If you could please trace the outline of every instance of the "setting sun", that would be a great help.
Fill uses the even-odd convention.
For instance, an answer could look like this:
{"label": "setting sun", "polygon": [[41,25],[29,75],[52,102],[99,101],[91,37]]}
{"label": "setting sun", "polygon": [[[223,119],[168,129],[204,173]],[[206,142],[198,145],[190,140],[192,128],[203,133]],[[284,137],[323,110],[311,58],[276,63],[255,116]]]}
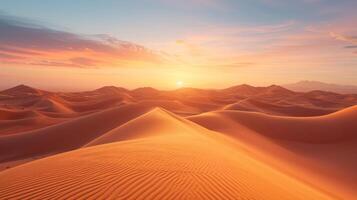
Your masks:
{"label": "setting sun", "polygon": [[176,86],[180,88],[181,87],[182,87],[184,83],[182,82],[184,81],[177,81],[176,84]]}

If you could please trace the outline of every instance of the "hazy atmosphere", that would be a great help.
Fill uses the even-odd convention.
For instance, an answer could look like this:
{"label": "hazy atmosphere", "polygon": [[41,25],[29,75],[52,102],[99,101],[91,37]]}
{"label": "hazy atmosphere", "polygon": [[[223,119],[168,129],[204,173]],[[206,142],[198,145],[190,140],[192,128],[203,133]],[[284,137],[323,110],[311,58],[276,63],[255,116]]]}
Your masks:
{"label": "hazy atmosphere", "polygon": [[356,44],[357,28],[355,10],[357,2],[352,0],[303,0],[299,1],[289,0],[254,0],[250,1],[236,0],[201,0],[187,1],[169,0],[117,1],[113,0],[73,1],[68,0],[58,1],[50,1],[30,0],[21,2],[10,0],[2,0],[0,11],[0,75],[2,79],[0,87],[5,88],[21,83],[33,85],[45,89],[92,89],[105,85],[116,85],[132,88],[147,86],[163,89],[172,89],[177,86],[176,82],[181,81],[186,87],[221,88],[243,83],[258,85],[283,84],[306,80],[312,80],[340,84],[357,85],[357,49]]}

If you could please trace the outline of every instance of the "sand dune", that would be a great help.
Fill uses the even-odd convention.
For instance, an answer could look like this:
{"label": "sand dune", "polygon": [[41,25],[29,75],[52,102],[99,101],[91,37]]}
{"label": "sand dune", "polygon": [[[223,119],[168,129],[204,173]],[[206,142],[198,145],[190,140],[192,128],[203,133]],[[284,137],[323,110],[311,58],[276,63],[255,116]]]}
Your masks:
{"label": "sand dune", "polygon": [[32,106],[37,110],[49,112],[60,113],[73,113],[73,111],[69,108],[67,107],[62,103],[58,101],[57,101],[53,98],[49,98],[43,97],[45,98],[42,98]]}
{"label": "sand dune", "polygon": [[311,92],[303,93],[299,93],[293,96],[279,100],[278,103],[282,103],[287,102],[290,104],[295,104],[312,106],[326,108],[331,108],[340,109],[355,105],[356,105],[356,103],[357,95],[352,94],[350,95],[344,95],[330,92],[322,91],[313,91]]}
{"label": "sand dune", "polygon": [[26,158],[36,156],[62,152],[78,148],[86,144],[95,138],[139,115],[150,109],[149,107],[134,105],[128,105],[120,107],[105,110],[101,112],[92,114],[78,118],[59,124],[32,131],[19,134],[0,137],[0,159],[2,162]]}
{"label": "sand dune", "polygon": [[[111,198],[120,199],[331,199],[333,198],[307,185],[281,173],[262,163],[250,157],[247,152],[240,148],[232,148],[218,135],[181,118],[160,109],[156,109],[126,124],[125,131],[128,140],[81,149],[43,159],[4,171],[0,173],[0,199],[16,198],[65,199],[71,198],[78,199],[107,199]],[[117,141],[121,131],[104,137],[106,141]],[[147,129],[139,128],[135,125],[146,125]]]}
{"label": "sand dune", "polygon": [[[45,155],[62,152],[78,148],[86,144],[92,140],[142,114],[155,107],[155,103],[148,101],[144,101],[136,104],[130,104],[108,109],[103,111],[97,112],[77,118],[71,120],[67,120],[62,123],[57,124],[40,129],[35,130],[12,135],[7,135],[0,138],[0,162],[8,161],[27,158],[35,156]],[[22,123],[17,122],[12,125],[18,125]],[[4,126],[4,128],[10,129],[9,128]],[[32,125],[36,124],[34,121]],[[43,122],[47,122],[44,119]]]}
{"label": "sand dune", "polygon": [[121,87],[109,86],[106,86],[99,88],[94,91],[97,92],[107,94],[118,94],[129,93],[129,90],[126,89]]}
{"label": "sand dune", "polygon": [[20,134],[24,132],[38,129],[46,127],[52,125],[58,124],[62,122],[66,121],[66,119],[52,118],[44,116],[37,116],[35,117],[26,118],[15,120],[0,120],[0,136],[5,135]]}
{"label": "sand dune", "polygon": [[106,96],[95,97],[95,99],[92,99],[80,102],[71,102],[71,104],[69,106],[71,109],[75,111],[80,113],[84,112],[93,111],[98,111],[114,107],[125,104],[122,98],[121,98],[117,96],[108,96],[104,95]]}
{"label": "sand dune", "polygon": [[152,107],[160,107],[171,111],[177,114],[186,115],[190,115],[199,113],[203,112],[198,108],[183,104],[181,101],[175,100],[143,100],[139,102],[141,103],[139,104],[144,104],[149,106]]}
{"label": "sand dune", "polygon": [[16,96],[33,95],[38,96],[49,93],[49,92],[42,90],[36,89],[22,84],[17,86],[16,86],[12,88],[2,91],[1,90],[1,94],[11,96]]}
{"label": "sand dune", "polygon": [[[170,111],[185,116],[222,109],[264,112],[268,114],[292,116],[315,116],[330,113],[343,108],[357,104],[357,95],[343,95],[327,92],[317,91],[306,93],[297,93],[275,85],[267,87],[255,87],[247,85],[242,85],[220,90],[210,90],[190,88],[184,88],[172,91],[162,91],[151,88],[140,88],[133,90],[128,90],[123,88],[111,86],[103,87],[93,91],[70,93],[59,93],[49,92],[22,85],[0,92],[0,108],[17,110],[29,109],[39,111],[50,117],[76,117],[93,112],[97,112],[106,109],[118,106],[132,103],[151,102],[153,106],[157,106],[162,107]],[[10,94],[22,94],[20,95],[8,96]]]}
{"label": "sand dune", "polygon": [[357,95],[344,95],[321,91],[315,91],[306,93],[290,91],[279,86],[257,87],[242,85],[220,90],[187,88],[170,91],[162,91],[151,88],[140,88],[133,90],[110,86],[91,91],[66,93],[62,92],[49,92],[22,85],[0,92],[0,170],[5,170],[0,173],[0,199],[34,199],[71,198],[163,199],[352,199],[356,196],[357,138],[356,132],[357,106],[349,107],[357,104]]}
{"label": "sand dune", "polygon": [[[220,111],[212,112],[218,115],[238,122],[240,124],[266,136],[272,138],[293,141],[315,143],[342,142],[357,139],[357,135],[355,131],[357,128],[357,124],[352,122],[356,121],[357,113],[357,105],[328,115],[313,117],[283,117],[267,115],[261,113],[234,111]],[[203,124],[200,120],[200,116],[193,116],[188,118],[198,123]],[[209,126],[209,122],[204,125]]]}
{"label": "sand dune", "polygon": [[207,128],[224,133],[244,143],[250,150],[254,152],[267,162],[274,166],[278,166],[282,171],[286,171],[294,176],[299,177],[312,184],[321,186],[345,199],[350,199],[357,195],[354,189],[357,185],[355,181],[357,177],[355,170],[357,163],[354,158],[357,153],[357,126],[355,122],[357,118],[357,107],[355,106],[335,113],[323,116],[313,117],[284,117],[272,116],[258,113],[235,111],[219,111],[187,118]]}
{"label": "sand dune", "polygon": [[230,87],[222,90],[222,92],[227,94],[229,95],[233,95],[233,94],[247,97],[259,94],[260,93],[265,90],[264,89],[263,87],[256,87],[245,84],[241,85],[239,85]]}
{"label": "sand dune", "polygon": [[272,103],[260,100],[248,98],[243,100],[242,100],[232,104],[230,104],[224,107],[225,110],[235,110],[244,111],[259,112],[268,114],[272,115],[293,116],[319,116],[328,114],[336,111],[336,109],[330,108],[320,108],[313,106],[307,106],[297,105]]}
{"label": "sand dune", "polygon": [[4,109],[0,109],[0,120],[16,120],[21,119],[34,117],[39,116],[39,113],[35,112],[36,111],[26,110],[16,110]]}
{"label": "sand dune", "polygon": [[0,135],[6,135],[15,134],[36,129],[37,129],[65,121],[62,119],[51,118],[44,115],[44,114],[34,110],[26,110],[0,109]]}
{"label": "sand dune", "polygon": [[[166,134],[170,135],[176,133],[184,133],[188,132],[188,128],[185,125],[190,122],[181,123],[183,120],[164,110],[160,108],[155,108],[149,112],[138,117],[112,130],[90,142],[85,146],[91,146],[95,145],[102,144],[133,139],[145,138],[149,137],[166,135]],[[189,125],[195,127],[194,123]]]}

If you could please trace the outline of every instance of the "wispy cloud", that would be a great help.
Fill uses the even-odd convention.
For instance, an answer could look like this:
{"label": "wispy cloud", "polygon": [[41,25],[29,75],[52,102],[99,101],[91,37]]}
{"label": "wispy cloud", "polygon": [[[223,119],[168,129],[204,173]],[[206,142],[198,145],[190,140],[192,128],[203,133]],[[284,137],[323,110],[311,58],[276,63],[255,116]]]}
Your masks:
{"label": "wispy cloud", "polygon": [[345,48],[350,49],[357,48],[357,45],[348,45],[350,46],[345,46]]}
{"label": "wispy cloud", "polygon": [[159,64],[162,60],[159,54],[138,44],[122,41],[108,35],[82,35],[64,31],[56,30],[32,23],[30,21],[12,17],[0,15],[0,62],[13,64],[32,65],[64,66],[67,67],[98,67],[102,66],[113,67],[125,66],[132,62],[138,63],[138,62]]}
{"label": "wispy cloud", "polygon": [[[280,66],[310,67],[339,66],[346,63],[354,63],[356,51],[352,53],[348,49],[356,48],[356,37],[354,36],[357,29],[349,24],[345,24],[341,22],[320,23],[316,22],[310,24],[294,21],[286,21],[281,23],[250,26],[209,26],[200,32],[192,34],[175,41],[181,47],[185,47],[186,52],[178,52],[182,54],[186,53],[189,58],[187,63],[195,63],[190,66],[198,66],[221,67],[225,66],[234,67],[267,67]],[[180,57],[183,61],[185,56]]]}
{"label": "wispy cloud", "polygon": [[257,25],[232,26],[222,25],[208,25],[201,28],[201,30],[189,33],[170,44],[161,46],[169,52],[174,52],[184,64],[192,66],[214,66],[221,67],[225,66],[234,67],[241,67],[254,66],[257,62],[254,60],[240,60],[241,55],[248,54],[252,52],[256,53],[261,51],[274,45],[274,41],[281,40],[279,39],[300,26],[298,22],[290,20],[292,21],[284,21],[280,23]]}
{"label": "wispy cloud", "polygon": [[357,36],[350,36],[339,34],[334,32],[330,32],[330,36],[337,40],[339,40],[352,43],[353,44],[357,44]]}

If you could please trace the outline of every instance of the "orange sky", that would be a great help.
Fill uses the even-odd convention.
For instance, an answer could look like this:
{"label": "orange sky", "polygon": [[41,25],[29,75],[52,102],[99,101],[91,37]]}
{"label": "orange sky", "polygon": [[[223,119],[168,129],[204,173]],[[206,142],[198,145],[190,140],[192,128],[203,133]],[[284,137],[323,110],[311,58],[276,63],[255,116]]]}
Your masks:
{"label": "orange sky", "polygon": [[[23,4],[5,0],[2,13],[0,9],[0,76],[2,80],[0,87],[8,87],[22,83],[44,88],[64,90],[91,89],[105,85],[115,85],[130,88],[149,86],[164,89],[171,89],[177,87],[177,82],[182,82],[182,86],[212,88],[221,88],[236,84],[246,83],[256,85],[282,84],[305,80],[315,80],[343,84],[357,84],[357,29],[356,18],[352,8],[356,2],[349,0],[344,0],[338,3],[328,0],[305,1],[288,3],[280,0],[248,2],[242,1],[224,1],[208,0],[192,1],[189,6],[174,0],[159,0],[124,2],[119,3],[113,0],[74,3],[66,0],[56,6],[51,3],[44,5],[35,0]],[[91,20],[90,27],[83,23],[83,19]],[[64,15],[56,10],[66,10],[70,15]],[[84,8],[89,11],[77,12],[75,8]],[[44,12],[29,12],[39,9]]]}

